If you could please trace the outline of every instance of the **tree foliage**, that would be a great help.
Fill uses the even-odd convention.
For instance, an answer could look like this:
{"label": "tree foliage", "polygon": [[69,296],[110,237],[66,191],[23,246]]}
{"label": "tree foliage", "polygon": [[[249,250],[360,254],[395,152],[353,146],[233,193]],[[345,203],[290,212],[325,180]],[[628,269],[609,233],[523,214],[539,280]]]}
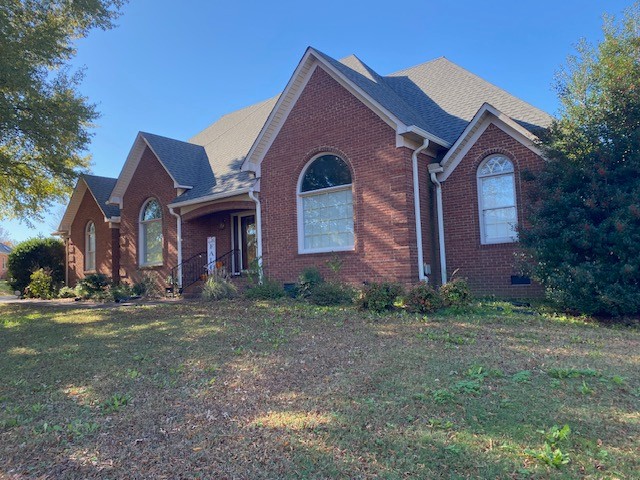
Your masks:
{"label": "tree foliage", "polygon": [[41,269],[46,270],[50,275],[52,279],[52,283],[58,287],[65,281],[65,248],[63,243],[59,240],[52,238],[34,238],[22,242],[15,246],[8,258],[8,272],[9,284],[13,289],[23,291],[31,283],[31,274]]}
{"label": "tree foliage", "polygon": [[544,171],[536,178],[532,202],[531,225],[522,232],[522,241],[533,257],[534,275],[547,289],[550,296],[564,305],[590,314],[631,315],[640,311],[640,3],[627,10],[622,21],[606,16],[604,24],[604,40],[595,48],[583,41],[578,47],[578,54],[569,58],[568,65],[559,75],[558,90],[561,107],[560,116],[541,139],[547,161]]}
{"label": "tree foliage", "polygon": [[76,91],[83,72],[71,72],[68,62],[75,54],[74,40],[85,37],[92,28],[110,29],[124,0],[0,0],[0,218],[38,218],[53,201],[64,200],[80,171],[88,167],[88,156],[84,155],[91,137],[89,129],[98,115],[95,106]]}

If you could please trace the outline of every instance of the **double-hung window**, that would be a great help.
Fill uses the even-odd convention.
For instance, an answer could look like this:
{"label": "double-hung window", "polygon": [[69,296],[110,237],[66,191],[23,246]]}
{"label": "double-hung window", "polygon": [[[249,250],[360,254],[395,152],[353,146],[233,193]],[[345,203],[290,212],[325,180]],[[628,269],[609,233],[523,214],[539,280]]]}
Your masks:
{"label": "double-hung window", "polygon": [[478,193],[480,221],[481,243],[486,244],[505,243],[517,241],[517,215],[514,167],[512,161],[502,155],[493,155],[484,160],[480,165],[477,172]]}
{"label": "double-hung window", "polygon": [[323,154],[312,160],[302,172],[299,182],[298,193],[298,227],[299,253],[309,253],[354,250],[354,219],[351,171],[345,161],[336,155],[328,154]]}

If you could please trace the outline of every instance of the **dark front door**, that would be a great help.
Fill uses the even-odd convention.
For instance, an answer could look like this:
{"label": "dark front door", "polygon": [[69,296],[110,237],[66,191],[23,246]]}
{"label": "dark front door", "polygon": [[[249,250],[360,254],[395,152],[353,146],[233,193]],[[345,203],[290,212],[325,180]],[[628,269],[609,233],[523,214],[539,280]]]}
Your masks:
{"label": "dark front door", "polygon": [[251,214],[249,215],[239,215],[234,218],[234,248],[235,252],[234,259],[234,272],[239,273],[252,267],[257,255],[257,233],[255,219],[255,215]]}

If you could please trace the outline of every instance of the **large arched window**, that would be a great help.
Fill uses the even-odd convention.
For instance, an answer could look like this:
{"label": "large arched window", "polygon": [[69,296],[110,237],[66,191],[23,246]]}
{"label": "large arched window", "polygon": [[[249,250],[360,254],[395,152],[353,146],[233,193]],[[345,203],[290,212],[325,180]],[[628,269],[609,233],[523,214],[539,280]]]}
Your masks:
{"label": "large arched window", "polygon": [[298,227],[299,253],[309,253],[350,250],[354,249],[354,230],[352,190],[352,179],[350,170],[346,162],[336,155],[325,154],[315,157],[303,170],[298,184]]}
{"label": "large arched window", "polygon": [[95,271],[96,265],[96,236],[95,225],[93,221],[91,221],[86,225],[85,232],[85,271]]}
{"label": "large arched window", "polygon": [[144,205],[141,211],[140,218],[140,233],[139,237],[140,241],[140,265],[147,266],[161,265],[163,260],[162,211],[161,207],[158,201],[154,199],[150,199]]}
{"label": "large arched window", "polygon": [[477,174],[480,221],[481,243],[488,244],[513,242],[517,240],[517,216],[515,182],[514,167],[512,162],[506,157],[502,155],[493,155],[484,160],[479,166]]}

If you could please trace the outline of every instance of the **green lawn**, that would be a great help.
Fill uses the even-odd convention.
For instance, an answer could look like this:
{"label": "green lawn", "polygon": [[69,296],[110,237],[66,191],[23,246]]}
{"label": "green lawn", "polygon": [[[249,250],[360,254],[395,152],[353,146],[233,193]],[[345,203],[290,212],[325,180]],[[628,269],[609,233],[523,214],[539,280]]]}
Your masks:
{"label": "green lawn", "polygon": [[[346,308],[317,308],[294,302],[277,304],[237,302],[148,305],[112,308],[0,306],[0,477],[17,478],[420,478],[636,478],[640,467],[640,331],[630,328],[609,328],[496,303],[481,304],[467,311],[425,318],[400,313],[377,316]],[[559,431],[566,423],[572,431]]]}

